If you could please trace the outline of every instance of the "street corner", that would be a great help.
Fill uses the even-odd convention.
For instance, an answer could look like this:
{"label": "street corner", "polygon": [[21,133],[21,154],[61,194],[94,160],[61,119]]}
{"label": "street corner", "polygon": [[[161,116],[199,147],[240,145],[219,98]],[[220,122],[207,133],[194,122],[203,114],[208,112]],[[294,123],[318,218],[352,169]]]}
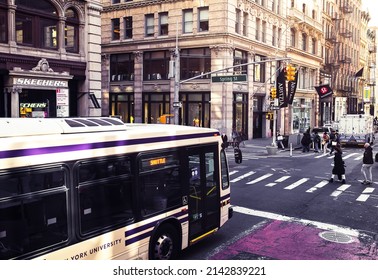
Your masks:
{"label": "street corner", "polygon": [[215,254],[209,259],[218,260],[235,260],[239,259],[248,260],[378,260],[377,245],[377,241],[375,237],[367,234],[357,235],[349,235],[340,231],[320,229],[313,225],[290,221],[273,220],[259,227]]}

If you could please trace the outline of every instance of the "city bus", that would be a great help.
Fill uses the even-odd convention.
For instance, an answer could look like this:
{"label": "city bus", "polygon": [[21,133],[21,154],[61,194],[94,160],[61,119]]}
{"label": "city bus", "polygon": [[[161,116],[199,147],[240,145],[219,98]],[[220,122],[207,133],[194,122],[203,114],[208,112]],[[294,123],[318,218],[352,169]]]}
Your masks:
{"label": "city bus", "polygon": [[109,117],[75,118],[0,118],[0,259],[84,260],[111,259],[178,259],[181,251],[219,230],[232,216],[228,164],[220,134],[216,129],[162,124],[125,124],[120,119]]}

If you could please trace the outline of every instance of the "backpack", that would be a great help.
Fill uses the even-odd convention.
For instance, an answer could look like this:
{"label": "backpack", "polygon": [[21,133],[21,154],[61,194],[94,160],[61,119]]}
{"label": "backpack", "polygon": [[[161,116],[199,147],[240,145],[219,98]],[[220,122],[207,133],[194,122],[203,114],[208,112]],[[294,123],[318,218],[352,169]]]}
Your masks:
{"label": "backpack", "polygon": [[378,162],[378,153],[376,153],[375,158],[375,162]]}

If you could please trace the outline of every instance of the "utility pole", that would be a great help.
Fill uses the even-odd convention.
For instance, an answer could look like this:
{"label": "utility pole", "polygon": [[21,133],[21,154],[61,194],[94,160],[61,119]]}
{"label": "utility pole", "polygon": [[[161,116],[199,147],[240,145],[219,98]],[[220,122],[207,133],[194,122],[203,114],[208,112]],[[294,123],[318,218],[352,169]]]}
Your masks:
{"label": "utility pole", "polygon": [[175,58],[174,63],[174,107],[174,124],[177,125],[179,124],[179,110],[181,106],[179,104],[179,96],[180,76],[179,58],[178,39],[178,22],[176,22],[176,42],[174,58]]}

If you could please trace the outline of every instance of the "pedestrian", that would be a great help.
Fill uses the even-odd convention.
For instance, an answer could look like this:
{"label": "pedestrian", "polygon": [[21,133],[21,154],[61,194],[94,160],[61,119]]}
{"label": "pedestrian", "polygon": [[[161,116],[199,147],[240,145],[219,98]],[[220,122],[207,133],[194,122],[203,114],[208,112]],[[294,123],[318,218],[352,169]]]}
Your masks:
{"label": "pedestrian", "polygon": [[319,152],[319,148],[321,140],[321,139],[318,133],[314,130],[312,131],[312,135],[314,146],[314,152],[318,153]]}
{"label": "pedestrian", "polygon": [[286,150],[285,149],[283,142],[283,137],[278,131],[277,134],[277,146],[282,148],[282,150]]}
{"label": "pedestrian", "polygon": [[363,163],[361,169],[361,171],[364,177],[364,181],[361,184],[368,185],[372,184],[372,169],[374,161],[373,158],[373,153],[372,148],[369,143],[365,143],[364,148],[365,148],[363,156]]}
{"label": "pedestrian", "polygon": [[328,144],[330,140],[329,136],[327,132],[324,132],[322,137],[322,141],[323,149],[324,154],[326,154],[329,149],[328,148]]}
{"label": "pedestrian", "polygon": [[330,180],[329,181],[329,182],[333,183],[335,178],[337,175],[338,179],[343,183],[341,184],[345,184],[346,177],[345,174],[345,164],[342,157],[342,152],[341,147],[340,145],[336,145],[334,148],[334,153],[335,151],[334,158],[334,166],[332,170],[332,175]]}
{"label": "pedestrian", "polygon": [[307,128],[306,133],[305,131],[301,140],[302,148],[302,152],[309,152],[310,150],[310,145],[312,141],[311,140],[310,130],[308,129]]}
{"label": "pedestrian", "polygon": [[331,156],[333,152],[335,147],[337,144],[337,138],[335,130],[332,130],[329,136],[330,139],[329,140],[328,148],[330,148],[330,154]]}

